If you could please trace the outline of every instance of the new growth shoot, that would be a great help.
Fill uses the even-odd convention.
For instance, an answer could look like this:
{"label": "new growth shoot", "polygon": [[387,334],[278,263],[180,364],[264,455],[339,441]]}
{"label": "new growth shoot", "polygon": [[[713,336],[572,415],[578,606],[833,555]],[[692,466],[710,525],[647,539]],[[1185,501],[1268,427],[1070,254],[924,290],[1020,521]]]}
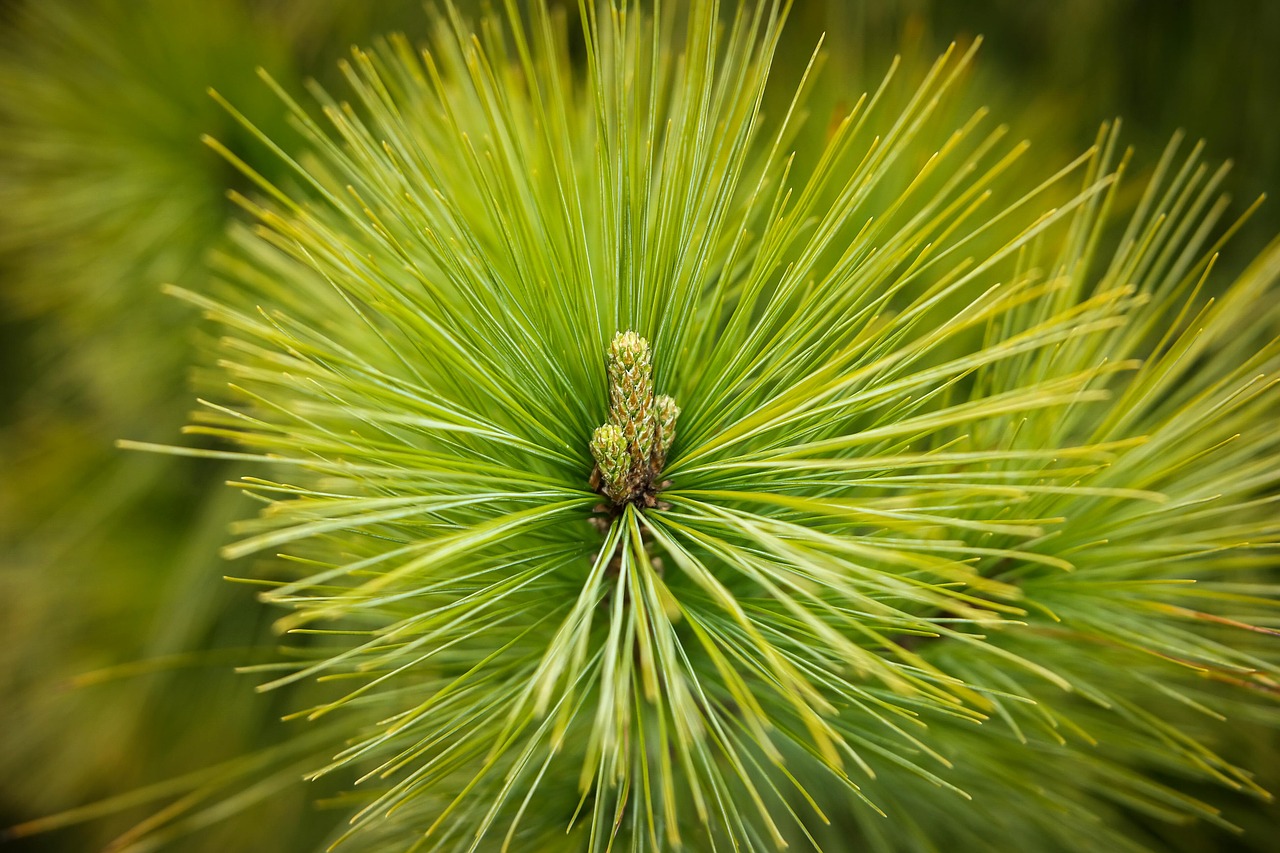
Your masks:
{"label": "new growth shoot", "polygon": [[650,348],[647,340],[632,330],[617,333],[612,342],[608,358],[609,395],[610,403],[608,421],[594,431],[589,447],[596,464],[591,477],[591,486],[613,500],[615,509],[630,503],[649,508],[657,506],[656,493],[667,485],[660,477],[675,436],[675,425],[681,409],[670,396],[654,394]]}

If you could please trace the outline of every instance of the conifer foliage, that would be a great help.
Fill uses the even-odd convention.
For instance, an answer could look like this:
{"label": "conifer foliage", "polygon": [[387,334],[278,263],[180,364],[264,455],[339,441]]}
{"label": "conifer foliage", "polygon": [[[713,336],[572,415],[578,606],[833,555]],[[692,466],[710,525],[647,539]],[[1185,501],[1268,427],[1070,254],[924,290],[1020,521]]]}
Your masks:
{"label": "conifer foliage", "polygon": [[540,2],[474,23],[446,11],[426,52],[395,36],[343,64],[350,104],[314,87],[306,100],[276,87],[309,148],[275,151],[293,173],[237,199],[258,223],[221,262],[222,297],[183,293],[223,328],[220,357],[191,433],[233,441],[239,449],[179,451],[263,461],[262,475],[237,484],[264,504],[229,555],[273,554],[267,599],[285,608],[283,662],[263,667],[265,690],[320,682],[299,714],[327,739],[314,773],[349,778],[351,822],[339,850],[951,849],[1140,849],[1152,820],[1225,819],[1182,789],[1205,782],[1264,798],[1231,734],[1276,726],[1275,505],[1280,468],[1274,376],[1280,248],[1266,251],[1233,282],[1212,275],[1226,215],[1217,172],[1171,145],[1146,183],[1130,181],[1116,126],[1061,172],[1036,174],[981,112],[950,127],[951,93],[971,53],[949,52],[902,98],[892,80],[830,123],[804,121],[813,65],[780,102],[770,76],[785,8],[583,6],[581,31]]}

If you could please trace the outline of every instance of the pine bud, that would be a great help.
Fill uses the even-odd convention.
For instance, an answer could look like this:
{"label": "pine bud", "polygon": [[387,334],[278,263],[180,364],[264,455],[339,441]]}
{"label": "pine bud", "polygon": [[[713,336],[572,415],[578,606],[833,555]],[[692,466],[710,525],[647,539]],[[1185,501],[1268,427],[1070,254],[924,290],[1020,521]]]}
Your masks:
{"label": "pine bud", "polygon": [[606,423],[594,431],[590,445],[591,452],[600,470],[606,492],[611,498],[619,499],[627,492],[625,481],[631,466],[631,460],[628,450],[628,444],[621,430],[613,423]]}
{"label": "pine bud", "polygon": [[652,369],[649,344],[644,338],[630,330],[616,334],[611,346],[608,367],[610,383],[610,420],[621,430],[627,441],[635,466],[647,466],[652,452],[654,432]]}
{"label": "pine bud", "polygon": [[665,395],[657,396],[654,403],[655,421],[655,441],[652,454],[651,469],[654,475],[659,474],[665,465],[668,453],[674,441],[676,430],[676,421],[680,413],[680,408],[672,397]]}
{"label": "pine bud", "polygon": [[648,342],[634,331],[629,330],[615,335],[609,350],[607,369],[609,380],[609,421],[593,433],[590,449],[598,465],[592,476],[592,487],[602,491],[618,505],[630,502],[640,502],[647,506],[655,506],[654,479],[661,471],[675,434],[675,423],[680,411],[673,398],[664,395],[655,398],[652,375],[651,351]]}

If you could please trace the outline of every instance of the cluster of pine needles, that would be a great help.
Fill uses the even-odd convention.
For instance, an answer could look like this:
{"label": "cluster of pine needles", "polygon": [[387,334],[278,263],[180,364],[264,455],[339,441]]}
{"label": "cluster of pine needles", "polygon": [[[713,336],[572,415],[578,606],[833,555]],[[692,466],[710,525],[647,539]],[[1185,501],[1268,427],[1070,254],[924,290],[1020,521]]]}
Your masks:
{"label": "cluster of pine needles", "polygon": [[262,554],[261,598],[281,609],[279,661],[246,668],[298,699],[296,741],[311,778],[339,778],[348,825],[330,840],[353,850],[1141,850],[1160,845],[1161,825],[1197,820],[1233,830],[1213,796],[1269,797],[1249,767],[1253,739],[1275,736],[1280,676],[1278,585],[1280,244],[1225,281],[1215,270],[1219,249],[1239,225],[1220,192],[1226,172],[1173,141],[1146,178],[1136,180],[1117,123],[1101,128],[1095,146],[1053,172],[979,112],[956,119],[954,106],[974,49],[950,50],[908,91],[895,76],[828,122],[806,116],[819,53],[781,99],[771,74],[786,8],[581,5],[581,30],[539,1],[473,25],[451,9],[438,14],[428,50],[391,36],[342,64],[350,103],[314,85],[304,100],[267,77],[305,143],[293,151],[224,105],[290,172],[271,181],[224,144],[209,140],[254,186],[234,199],[255,220],[218,259],[218,294],[173,289],[218,325],[217,355],[197,378],[207,390],[189,432],[210,443],[165,451],[261,464],[234,485],[263,504],[226,555]]}

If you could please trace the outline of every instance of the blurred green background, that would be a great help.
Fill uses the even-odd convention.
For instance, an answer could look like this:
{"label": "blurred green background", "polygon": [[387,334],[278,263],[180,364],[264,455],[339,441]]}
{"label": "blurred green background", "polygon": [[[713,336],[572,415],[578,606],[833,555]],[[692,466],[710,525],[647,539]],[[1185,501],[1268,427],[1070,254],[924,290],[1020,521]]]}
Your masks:
{"label": "blurred green background", "polygon": [[[192,402],[188,371],[201,344],[198,317],[159,291],[163,282],[203,291],[213,286],[208,260],[224,247],[233,210],[223,194],[244,181],[199,141],[205,132],[221,140],[269,177],[285,181],[281,167],[205,94],[211,85],[289,148],[283,110],[253,72],[260,65],[293,91],[309,76],[336,85],[335,62],[350,45],[391,29],[424,35],[428,21],[419,3],[403,0],[8,0],[0,4],[0,679],[0,827],[17,825],[213,766],[280,741],[283,698],[258,696],[230,667],[271,656],[269,620],[247,589],[223,582],[222,575],[253,573],[216,557],[229,523],[254,509],[220,483],[239,474],[226,463],[126,453],[113,448],[117,438],[173,442]],[[911,70],[931,61],[950,41],[986,37],[965,96],[1029,139],[1046,172],[1091,145],[1100,122],[1123,115],[1126,138],[1150,165],[1176,129],[1209,141],[1209,159],[1233,159],[1237,209],[1280,184],[1280,3],[1264,0],[876,0],[867,3],[798,0],[782,53],[782,74],[796,73],[823,31],[829,56],[814,108],[846,101],[876,84],[896,53]],[[59,828],[0,844],[6,851],[99,849],[177,794],[212,803],[227,784],[255,802],[235,817],[200,812],[169,850],[289,850],[315,847],[335,818],[310,804],[320,792],[290,784],[301,772],[282,755],[279,775],[264,778],[255,766],[226,765],[213,789],[196,777],[149,802],[117,802]],[[1270,203],[1238,236],[1233,257],[1242,264],[1280,230],[1280,204]],[[1209,850],[1224,842],[1192,833],[1187,838]]]}

